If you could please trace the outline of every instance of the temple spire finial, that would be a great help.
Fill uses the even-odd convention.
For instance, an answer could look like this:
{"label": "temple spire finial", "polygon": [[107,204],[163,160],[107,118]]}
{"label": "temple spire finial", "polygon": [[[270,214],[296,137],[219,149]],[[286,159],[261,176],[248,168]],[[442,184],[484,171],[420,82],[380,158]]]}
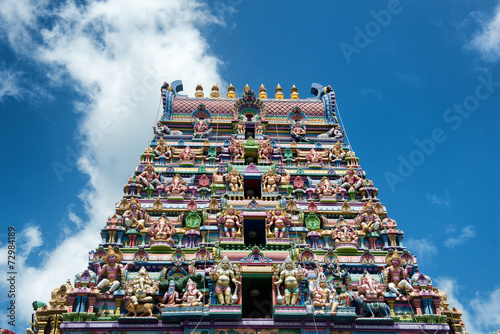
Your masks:
{"label": "temple spire finial", "polygon": [[275,99],[280,99],[280,100],[284,98],[284,94],[282,89],[280,85],[281,84],[278,84],[275,90]]}
{"label": "temple spire finial", "polygon": [[203,88],[201,84],[198,84],[196,88],[195,95],[195,97],[199,98],[203,98],[204,96]]}
{"label": "temple spire finial", "polygon": [[262,83],[259,89],[259,96],[258,94],[259,99],[267,99],[267,93],[266,89]]}
{"label": "temple spire finial", "polygon": [[290,98],[295,100],[299,99],[299,95],[298,90],[294,84],[293,87],[291,89],[291,94]]}
{"label": "temple spire finial", "polygon": [[214,84],[212,88],[212,90],[210,94],[211,97],[214,98],[219,98],[220,96],[219,88],[218,88],[216,84]]}
{"label": "temple spire finial", "polygon": [[236,96],[235,90],[234,86],[230,83],[230,84],[227,91],[227,97],[230,98],[235,98]]}

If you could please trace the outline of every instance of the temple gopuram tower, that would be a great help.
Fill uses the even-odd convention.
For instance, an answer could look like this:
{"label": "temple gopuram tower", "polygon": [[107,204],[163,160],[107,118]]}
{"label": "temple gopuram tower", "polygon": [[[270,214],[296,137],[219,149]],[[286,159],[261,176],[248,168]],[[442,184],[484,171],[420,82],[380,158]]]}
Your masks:
{"label": "temple gopuram tower", "polygon": [[90,254],[88,267],[77,273],[73,282],[68,282],[53,291],[49,305],[37,302],[30,333],[105,334],[141,333],[174,334],[245,334],[466,333],[460,311],[450,307],[445,293],[434,287],[431,278],[419,272],[416,258],[404,244],[404,225],[393,220],[379,197],[378,189],[361,167],[360,161],[346,141],[343,126],[338,122],[334,90],[312,83],[311,92],[314,98],[301,99],[297,88],[293,85],[288,99],[279,83],[272,94],[262,85],[256,93],[246,85],[240,97],[231,84],[223,95],[215,84],[207,94],[199,84],[193,98],[182,95],[182,81],[161,86],[163,113],[154,130],[154,138],[139,156],[138,164],[123,187],[124,194],[103,224],[100,243]]}

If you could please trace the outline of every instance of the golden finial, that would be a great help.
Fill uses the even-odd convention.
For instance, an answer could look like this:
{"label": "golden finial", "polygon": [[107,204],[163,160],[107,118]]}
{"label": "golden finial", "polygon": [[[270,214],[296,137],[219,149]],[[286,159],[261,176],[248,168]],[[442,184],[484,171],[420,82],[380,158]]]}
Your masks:
{"label": "golden finial", "polygon": [[248,84],[246,84],[246,86],[244,88],[244,92],[248,91],[249,89],[250,91],[250,88]]}
{"label": "golden finial", "polygon": [[236,96],[235,89],[233,85],[231,83],[228,88],[227,95],[228,98],[235,98]]}
{"label": "golden finial", "polygon": [[210,94],[210,95],[212,98],[216,98],[220,97],[219,89],[215,83],[212,88],[212,90]]}
{"label": "golden finial", "polygon": [[299,99],[299,95],[298,90],[294,84],[293,87],[291,89],[291,94],[290,98],[293,99]]}
{"label": "golden finial", "polygon": [[196,88],[195,97],[199,98],[203,98],[204,96],[203,88],[201,84],[198,84]]}
{"label": "golden finial", "polygon": [[284,97],[283,91],[280,85],[278,84],[275,90],[275,99],[283,99]]}
{"label": "golden finial", "polygon": [[259,92],[259,96],[258,94],[259,99],[267,99],[267,93],[265,88],[263,84],[260,87]]}

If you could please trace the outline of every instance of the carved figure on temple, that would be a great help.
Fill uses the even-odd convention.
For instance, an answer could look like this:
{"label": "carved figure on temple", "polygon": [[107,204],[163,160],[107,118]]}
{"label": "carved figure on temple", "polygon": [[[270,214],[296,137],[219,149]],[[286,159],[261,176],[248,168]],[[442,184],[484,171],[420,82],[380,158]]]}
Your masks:
{"label": "carved figure on temple", "polygon": [[274,150],[272,146],[270,144],[270,138],[259,143],[258,154],[259,159],[265,160],[266,161],[270,161],[271,157],[272,154]]}
{"label": "carved figure on temple", "polygon": [[226,181],[228,182],[229,188],[231,192],[238,192],[243,191],[243,178],[239,172],[235,169],[232,169],[230,173],[226,175]]}
{"label": "carved figure on temple", "polygon": [[169,286],[167,291],[164,295],[162,301],[159,305],[161,307],[179,307],[182,300],[179,295],[175,288],[175,283],[172,279],[169,283]]}
{"label": "carved figure on temple", "polygon": [[342,187],[349,191],[358,190],[361,185],[361,177],[357,176],[353,168],[351,166],[346,172],[346,173],[342,179],[342,183],[343,181]]}
{"label": "carved figure on temple", "polygon": [[203,297],[203,296],[202,292],[197,289],[196,284],[195,282],[190,279],[187,282],[185,289],[187,289],[186,290],[182,298],[183,302],[181,306],[196,306],[201,305],[201,301]]}
{"label": "carved figure on temple", "polygon": [[185,192],[187,189],[187,185],[186,183],[179,174],[176,174],[169,183],[166,187],[165,189],[167,193],[167,196],[185,196]]}
{"label": "carved figure on temple", "polygon": [[336,226],[332,231],[332,232],[331,236],[335,243],[335,244],[340,243],[357,243],[358,241],[358,236],[356,232],[353,227],[351,227],[343,218],[338,221]]}
{"label": "carved figure on temple", "polygon": [[[305,278],[305,272],[300,265],[296,265],[288,255],[284,262],[280,267],[279,272],[275,272],[275,284],[277,288],[277,301],[279,304],[292,305],[296,305],[300,294],[300,289],[299,282]],[[281,285],[284,284],[284,296],[281,295]]]}
{"label": "carved figure on temple", "polygon": [[340,167],[340,164],[341,162],[344,158],[346,153],[345,152],[342,148],[342,145],[338,141],[334,146],[329,152],[329,156],[330,162],[332,162],[336,164],[336,167]]}
{"label": "carved figure on temple", "polygon": [[246,127],[245,123],[241,120],[236,124],[236,128],[237,134],[245,134],[246,128]]}
{"label": "carved figure on temple", "polygon": [[231,138],[231,145],[228,149],[229,152],[231,156],[231,162],[234,162],[234,160],[243,159],[245,154],[244,146],[243,146],[242,142],[238,141],[233,138]]}
{"label": "carved figure on temple", "polygon": [[321,138],[331,138],[339,140],[343,138],[344,136],[343,130],[342,132],[340,129],[340,127],[332,127],[328,132],[320,134],[316,137]]}
{"label": "carved figure on temple", "polygon": [[124,298],[124,305],[128,312],[126,316],[132,314],[135,316],[142,311],[142,315],[147,314],[151,317],[153,307],[149,306],[153,304],[153,295],[155,295],[159,289],[159,283],[148,275],[149,274],[143,266],[137,274],[136,278],[129,281],[125,284],[125,289],[126,295]]}
{"label": "carved figure on temple", "polygon": [[156,128],[155,126],[153,126],[153,130],[156,138],[158,138],[168,134],[167,131],[167,130],[164,125],[160,122],[157,122]]}
{"label": "carved figure on temple", "polygon": [[269,169],[267,173],[263,175],[263,184],[262,182],[263,187],[263,191],[268,193],[277,192],[277,185],[279,184],[280,180],[280,175],[276,173],[273,169]]}
{"label": "carved figure on temple", "polygon": [[106,229],[108,233],[108,243],[112,244],[116,243],[117,239],[117,231],[119,230],[119,226],[117,225],[121,225],[121,218],[119,215],[115,214],[113,216],[109,217],[108,218],[107,226]]}
{"label": "carved figure on temple", "polygon": [[196,156],[195,154],[190,147],[191,146],[186,146],[184,150],[179,154],[179,160],[182,162],[192,162],[194,163]]}
{"label": "carved figure on temple", "polygon": [[163,138],[160,138],[158,141],[154,151],[156,156],[158,157],[163,156],[166,158],[170,158],[172,154],[172,150],[170,146],[167,145]]}
{"label": "carved figure on temple", "polygon": [[338,306],[338,302],[335,299],[335,293],[333,289],[328,285],[326,277],[324,273],[320,272],[315,282],[312,290],[313,300],[313,305],[316,307],[321,307],[321,310],[315,311],[315,314],[324,314],[325,307],[331,307],[330,313],[334,313]]}
{"label": "carved figure on temple", "polygon": [[369,272],[365,270],[365,271],[359,282],[358,289],[359,295],[361,295],[364,300],[375,300],[382,296],[385,289],[381,284],[377,283],[373,277],[371,276]]}
{"label": "carved figure on temple", "polygon": [[355,218],[356,223],[360,224],[361,228],[364,233],[380,232],[381,224],[381,219],[374,211],[373,203],[370,201],[363,206],[362,213]]}
{"label": "carved figure on temple", "polygon": [[321,153],[316,151],[313,147],[308,154],[307,153],[306,159],[308,163],[319,164],[322,166],[323,164],[323,157]]}
{"label": "carved figure on temple", "polygon": [[345,159],[347,163],[348,166],[357,166],[358,164],[358,159],[355,155],[355,152],[350,150],[346,152]]}
{"label": "carved figure on temple", "polygon": [[228,209],[223,211],[220,218],[220,222],[223,227],[223,232],[226,237],[236,237],[236,227],[241,230],[242,226],[243,218],[240,211],[235,210],[232,204]]}
{"label": "carved figure on temple", "polygon": [[164,241],[173,244],[172,236],[175,235],[176,230],[172,225],[169,219],[163,214],[154,225],[149,228],[148,232],[151,236],[150,242],[157,241]]}
{"label": "carved figure on temple", "polygon": [[403,261],[396,250],[392,255],[393,256],[388,257],[386,262],[388,266],[385,270],[385,274],[388,284],[388,289],[399,297],[402,295],[398,289],[405,289],[410,291],[414,290],[409,282],[409,278],[406,269],[402,267]]}
{"label": "carved figure on temple", "polygon": [[138,178],[140,181],[146,188],[152,186],[156,189],[156,187],[161,186],[161,183],[159,179],[159,176],[155,173],[154,168],[151,164],[148,164],[145,169],[145,171],[140,174]]}
{"label": "carved figure on temple", "polygon": [[[225,304],[227,305],[237,303],[239,299],[238,296],[238,291],[240,283],[239,278],[240,272],[236,266],[232,267],[230,262],[227,256],[225,256],[218,265],[211,269],[210,274],[209,272],[210,279],[216,282],[215,287],[215,294],[218,298],[219,304]],[[235,287],[233,296],[231,296],[231,282],[234,283]]]}
{"label": "carved figure on temple", "polygon": [[291,124],[291,136],[293,140],[297,141],[306,140],[306,126],[305,122],[301,122],[298,120],[296,120],[295,123]]}
{"label": "carved figure on temple", "polygon": [[325,196],[332,196],[336,195],[336,190],[329,179],[325,175],[321,180],[316,186],[315,191],[320,197]]}
{"label": "carved figure on temple", "polygon": [[270,228],[274,225],[274,229],[273,233],[275,238],[285,238],[287,230],[287,225],[288,217],[286,213],[279,208],[277,205],[274,210],[268,212],[268,223],[265,227]]}
{"label": "carved figure on temple", "polygon": [[193,138],[204,138],[208,136],[212,131],[209,124],[208,120],[202,119],[204,118],[200,118],[197,120],[193,120],[194,124],[193,129],[194,130],[193,134]]}
{"label": "carved figure on temple", "polygon": [[129,239],[128,247],[136,247],[136,242],[137,236],[145,227],[146,222],[149,221],[149,215],[144,211],[140,211],[140,203],[135,200],[133,197],[128,205],[128,209],[124,212],[123,216],[125,225],[128,228],[126,233]]}
{"label": "carved figure on temple", "polygon": [[106,294],[110,294],[117,290],[120,286],[120,280],[124,275],[124,271],[129,269],[130,266],[133,266],[133,263],[129,263],[125,266],[120,263],[123,256],[120,250],[116,251],[110,246],[103,260],[105,264],[101,267],[101,263],[94,263],[94,267],[96,271],[97,275],[99,275],[101,279],[97,286],[100,290],[110,285],[110,288],[106,292]]}
{"label": "carved figure on temple", "polygon": [[372,199],[376,198],[378,193],[378,189],[373,186],[373,182],[371,180],[365,179],[361,181],[361,188],[359,189],[363,199]]}
{"label": "carved figure on temple", "polygon": [[265,128],[263,124],[260,122],[258,122],[255,127],[255,134],[258,135],[263,135],[264,133]]}

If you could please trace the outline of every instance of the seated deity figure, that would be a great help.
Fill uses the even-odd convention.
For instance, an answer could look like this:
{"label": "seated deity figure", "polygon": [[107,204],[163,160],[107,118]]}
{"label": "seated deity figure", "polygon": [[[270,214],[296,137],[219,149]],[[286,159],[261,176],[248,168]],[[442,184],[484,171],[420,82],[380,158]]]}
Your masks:
{"label": "seated deity figure", "polygon": [[193,120],[194,122],[193,130],[194,130],[193,134],[193,138],[202,138],[206,137],[210,134],[212,130],[209,125],[208,120],[202,119],[204,118],[200,118],[197,120]]}
{"label": "seated deity figure", "polygon": [[194,163],[196,156],[195,154],[190,147],[191,146],[186,146],[184,150],[179,154],[179,158],[180,162],[192,162]]}
{"label": "seated deity figure", "polygon": [[297,119],[293,125],[291,125],[291,136],[293,140],[297,141],[306,140],[305,136],[306,134],[306,126],[305,122],[301,122]]}
{"label": "seated deity figure", "polygon": [[243,178],[239,172],[235,169],[232,169],[231,172],[226,175],[226,182],[228,182],[229,188],[231,192],[239,192],[243,191]]}
{"label": "seated deity figure", "polygon": [[386,262],[388,266],[385,270],[385,274],[388,284],[388,289],[399,297],[401,297],[401,292],[396,288],[412,291],[414,290],[409,282],[409,278],[407,274],[407,270],[403,266],[403,261],[396,250],[392,255],[393,256],[388,257]]}
{"label": "seated deity figure", "polygon": [[363,206],[362,213],[355,218],[356,223],[361,226],[361,230],[365,233],[370,233],[375,232],[379,233],[381,228],[381,219],[374,211],[373,203],[370,201]]}
{"label": "seated deity figure", "polygon": [[185,191],[187,190],[187,186],[186,183],[179,174],[176,174],[165,188],[168,197],[172,195],[177,196],[185,196]]}
{"label": "seated deity figure", "polygon": [[343,184],[341,186],[347,190],[352,190],[350,189],[358,190],[361,185],[361,177],[357,176],[353,168],[351,166],[346,172],[346,173],[342,179]]}
{"label": "seated deity figure", "polygon": [[258,122],[255,127],[255,134],[258,135],[263,135],[264,133],[265,128],[263,124],[260,122]]}
{"label": "seated deity figure", "polygon": [[153,186],[156,190],[156,187],[161,186],[161,182],[159,180],[159,176],[155,173],[154,168],[151,164],[148,164],[145,169],[145,171],[140,174],[138,178],[142,184],[146,187],[148,187]]}
{"label": "seated deity figure", "polygon": [[325,176],[321,180],[316,186],[315,191],[320,197],[325,196],[335,196],[336,194],[336,190],[329,179]]}
{"label": "seated deity figure", "polygon": [[126,287],[126,295],[129,296],[134,306],[138,306],[139,302],[146,303],[146,302],[151,303],[153,302],[153,297],[159,289],[159,283],[149,276],[149,274],[143,266],[137,274],[136,278],[132,280],[127,282]]}
{"label": "seated deity figure", "polygon": [[345,152],[342,148],[342,145],[338,141],[330,151],[329,154],[330,163],[331,162],[335,163],[336,167],[340,167],[340,164],[341,162],[344,158],[346,153]]}
{"label": "seated deity figure", "polygon": [[269,169],[267,173],[263,175],[263,184],[262,182],[264,192],[269,193],[277,192],[277,185],[279,184],[280,180],[280,175],[276,173],[273,169]]}
{"label": "seated deity figure", "polygon": [[322,167],[323,163],[323,157],[321,153],[316,151],[313,147],[308,154],[307,153],[306,159],[309,164],[320,164]]}
{"label": "seated deity figure", "polygon": [[267,212],[267,217],[268,223],[265,227],[270,228],[274,225],[274,229],[273,233],[275,238],[285,238],[287,230],[287,225],[288,217],[286,213],[279,208],[277,205],[274,210]]}
{"label": "seated deity figure", "polygon": [[161,303],[159,303],[160,308],[161,307],[179,307],[181,302],[182,302],[182,298],[179,297],[179,293],[175,290],[175,283],[172,279],[169,283],[169,287],[166,293],[165,293]]}
{"label": "seated deity figure", "polygon": [[315,314],[324,314],[325,307],[331,307],[330,313],[334,313],[338,306],[338,303],[335,299],[335,291],[328,285],[326,277],[324,273],[320,272],[314,284],[312,291],[313,301],[313,305],[316,307],[321,307],[321,310],[315,311]]}
{"label": "seated deity figure", "polygon": [[332,232],[331,236],[335,243],[335,244],[345,242],[353,243],[358,241],[358,236],[355,230],[342,218],[337,222],[337,223],[336,227],[332,230]]}
{"label": "seated deity figure", "polygon": [[197,289],[196,284],[195,282],[190,279],[188,279],[185,289],[186,290],[184,294],[183,295],[182,300],[183,302],[181,306],[197,306],[201,305],[201,301],[203,297],[203,296],[202,292]]}
{"label": "seated deity figure", "polygon": [[168,134],[166,129],[164,125],[160,122],[157,122],[156,128],[154,125],[153,127],[154,135],[155,133],[155,138],[159,138],[163,136]]}
{"label": "seated deity figure", "polygon": [[[211,280],[216,282],[215,287],[215,294],[218,298],[219,304],[224,305],[228,305],[232,304],[237,303],[239,299],[237,293],[239,288],[240,282],[239,280],[240,272],[235,265],[233,269],[227,256],[225,256],[218,265],[214,267],[210,270],[209,275]],[[233,296],[231,296],[231,281],[235,286],[235,290]]]}
{"label": "seated deity figure", "polygon": [[129,239],[129,247],[136,247],[136,242],[137,236],[139,235],[141,230],[145,229],[146,224],[149,220],[149,216],[146,211],[141,210],[140,203],[133,198],[128,205],[128,209],[124,212],[123,216],[125,225],[127,229],[126,233]]}
{"label": "seated deity figure", "polygon": [[176,230],[164,213],[154,225],[149,228],[148,232],[151,236],[150,242],[157,241],[164,241],[173,244],[172,236],[175,235]]}
{"label": "seated deity figure", "polygon": [[124,272],[134,265],[133,263],[129,263],[125,266],[120,263],[123,256],[120,250],[115,251],[110,245],[106,254],[103,260],[105,264],[101,269],[101,263],[94,263],[94,267],[98,276],[100,276],[100,281],[97,286],[99,289],[103,289],[104,287],[111,286],[106,292],[106,294],[111,294],[115,291],[120,287],[120,281],[121,277],[124,277]]}
{"label": "seated deity figure", "polygon": [[158,141],[154,151],[156,156],[159,157],[164,156],[162,157],[169,158],[170,158],[172,153],[172,151],[171,147],[167,145],[163,138],[160,138]]}
{"label": "seated deity figure", "polygon": [[350,150],[346,152],[345,159],[347,163],[348,166],[357,166],[358,162],[358,158],[355,156],[355,152]]}
{"label": "seated deity figure", "polygon": [[[277,289],[277,300],[278,304],[292,305],[296,305],[298,301],[300,294],[300,283],[305,277],[305,272],[300,265],[296,265],[288,255],[284,262],[280,267],[274,274],[275,280],[274,284],[276,285]],[[284,296],[281,295],[281,285],[284,284]]]}
{"label": "seated deity figure", "polygon": [[374,199],[376,198],[378,193],[378,189],[373,186],[373,182],[371,180],[365,179],[361,181],[361,188],[359,189],[363,199]]}
{"label": "seated deity figure", "polygon": [[241,119],[236,125],[237,134],[245,134],[246,129],[246,125],[245,124]]}
{"label": "seated deity figure", "polygon": [[245,154],[244,146],[243,145],[240,141],[236,140],[233,138],[231,138],[231,145],[228,149],[229,152],[231,156],[231,162],[234,162],[234,160],[243,159]]}
{"label": "seated deity figure", "polygon": [[243,218],[240,211],[235,210],[232,204],[228,209],[223,211],[220,218],[220,223],[223,228],[223,232],[226,237],[232,237],[232,238],[236,237],[236,228],[241,229],[242,227]]}
{"label": "seated deity figure", "polygon": [[265,161],[270,161],[271,157],[272,154],[274,150],[272,146],[270,144],[270,139],[269,139],[262,141],[259,145],[258,151],[258,155],[259,159],[261,159]]}
{"label": "seated deity figure", "polygon": [[383,295],[384,288],[381,284],[377,283],[373,277],[365,269],[365,271],[359,282],[358,289],[359,295],[365,300],[374,300],[378,298]]}
{"label": "seated deity figure", "polygon": [[282,185],[289,185],[290,183],[290,177],[291,177],[289,173],[285,170],[286,171],[282,172],[279,184]]}

